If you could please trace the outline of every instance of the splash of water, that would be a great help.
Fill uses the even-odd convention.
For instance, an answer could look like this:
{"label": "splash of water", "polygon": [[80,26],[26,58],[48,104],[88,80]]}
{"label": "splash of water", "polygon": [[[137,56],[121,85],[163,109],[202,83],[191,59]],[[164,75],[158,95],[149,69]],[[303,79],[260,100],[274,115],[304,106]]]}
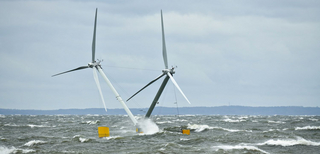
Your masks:
{"label": "splash of water", "polygon": [[141,119],[140,121],[139,119],[138,125],[139,123],[139,127],[142,131],[144,135],[145,134],[149,135],[154,134],[160,131],[159,127],[150,119]]}

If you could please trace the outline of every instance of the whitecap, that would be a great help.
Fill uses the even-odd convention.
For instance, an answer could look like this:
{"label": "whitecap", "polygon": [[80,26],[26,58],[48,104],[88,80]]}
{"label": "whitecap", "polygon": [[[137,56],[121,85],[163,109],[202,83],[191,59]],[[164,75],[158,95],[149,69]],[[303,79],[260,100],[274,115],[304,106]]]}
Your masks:
{"label": "whitecap", "polygon": [[0,153],[2,154],[17,153],[32,153],[36,152],[36,150],[30,149],[21,149],[13,147],[14,146],[10,147],[0,146]]}
{"label": "whitecap", "polygon": [[278,139],[276,140],[272,139],[267,141],[263,143],[257,144],[260,145],[267,145],[282,146],[286,146],[303,145],[316,146],[320,146],[320,142],[313,142],[300,137],[296,138],[298,139]]}
{"label": "whitecap", "polygon": [[247,121],[242,119],[238,120],[228,119],[230,118],[226,119],[225,119],[222,121],[234,123],[238,122],[242,122]]}
{"label": "whitecap", "polygon": [[263,131],[263,133],[276,131],[280,131],[280,129],[270,129],[267,131]]}
{"label": "whitecap", "polygon": [[88,114],[85,116],[101,116],[98,114]]}
{"label": "whitecap", "polygon": [[180,137],[180,141],[187,141],[191,139],[181,138]]}
{"label": "whitecap", "polygon": [[10,124],[4,124],[4,126],[17,127],[21,127],[19,125],[8,123]]}
{"label": "whitecap", "polygon": [[309,119],[309,120],[314,121],[318,121],[318,119],[310,118]]}
{"label": "whitecap", "polygon": [[1,153],[6,154],[12,153],[17,150],[16,148],[12,146],[13,147],[10,147],[0,146],[0,149]]}
{"label": "whitecap", "polygon": [[306,126],[304,127],[296,127],[295,130],[320,130],[320,126]]}
{"label": "whitecap", "polygon": [[242,130],[227,129],[228,128],[216,127],[226,131],[233,132],[238,132]]}
{"label": "whitecap", "polygon": [[184,122],[188,120],[183,119],[177,119],[173,121]]}
{"label": "whitecap", "polygon": [[121,138],[121,136],[111,136],[107,137],[103,137],[103,139],[107,139],[108,140],[114,139]]}
{"label": "whitecap", "polygon": [[14,153],[32,153],[36,152],[36,150],[30,149],[18,149],[13,152]]}
{"label": "whitecap", "polygon": [[122,126],[118,129],[122,129],[120,130],[125,129],[127,128],[127,127]]}
{"label": "whitecap", "polygon": [[44,127],[48,127],[50,126],[38,125],[28,124],[30,125],[26,125],[32,128],[38,127],[39,128]]}
{"label": "whitecap", "polygon": [[100,121],[98,120],[94,121],[87,121],[86,123],[91,125],[94,124],[100,123]]}
{"label": "whitecap", "polygon": [[163,148],[160,148],[159,151],[165,151],[167,149]]}
{"label": "whitecap", "polygon": [[278,121],[268,121],[268,123],[283,124],[286,122]]}
{"label": "whitecap", "polygon": [[79,141],[83,143],[84,142],[88,142],[90,140],[86,138],[79,137]]}
{"label": "whitecap", "polygon": [[237,118],[241,119],[248,119],[250,117],[246,116],[241,116]]}
{"label": "whitecap", "polygon": [[[231,132],[235,132],[244,131],[242,130],[231,129],[219,127],[211,127],[207,125],[199,125],[195,124],[191,125],[189,123],[187,128],[194,130],[196,131],[194,132],[201,132],[207,129],[219,129]],[[253,132],[251,131],[246,131],[249,132]]]}
{"label": "whitecap", "polygon": [[34,140],[30,141],[24,144],[24,146],[30,146],[28,147],[33,146],[39,144],[43,144],[47,143],[47,142],[40,140]]}
{"label": "whitecap", "polygon": [[155,122],[158,124],[170,123],[174,123],[170,121],[162,121],[160,122]]}
{"label": "whitecap", "polygon": [[194,130],[196,131],[194,132],[201,132],[205,130],[206,129],[213,129],[213,127],[209,127],[208,125],[199,125],[195,124],[191,125],[189,123],[187,128]]}
{"label": "whitecap", "polygon": [[257,151],[267,154],[269,154],[269,153],[265,151],[254,146],[242,145],[220,145],[222,146],[217,146],[211,147],[217,151],[220,149],[229,151],[232,150],[244,150],[242,149]]}

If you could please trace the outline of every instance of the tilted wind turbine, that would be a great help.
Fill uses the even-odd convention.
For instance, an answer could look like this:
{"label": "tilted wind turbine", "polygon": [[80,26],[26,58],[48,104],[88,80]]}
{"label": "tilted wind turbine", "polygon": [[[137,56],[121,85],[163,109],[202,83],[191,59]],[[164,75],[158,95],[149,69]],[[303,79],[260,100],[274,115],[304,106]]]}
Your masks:
{"label": "tilted wind turbine", "polygon": [[150,107],[145,117],[149,118],[162,93],[169,79],[170,78],[173,83],[183,96],[187,101],[190,105],[191,104],[190,102],[181,89],[173,77],[173,75],[175,72],[173,66],[170,70],[168,67],[167,53],[166,49],[165,38],[163,21],[162,9],[161,11],[161,18],[162,36],[162,51],[165,68],[165,69],[162,70],[162,74],[155,79],[150,82],[145,86],[129,98],[126,100],[128,101],[140,92],[153,83],[159,79],[166,75],[166,76],[161,85]]}
{"label": "tilted wind turbine", "polygon": [[92,46],[92,60],[87,66],[83,66],[67,71],[53,75],[52,76],[52,77],[66,73],[68,73],[74,71],[80,70],[88,68],[92,68],[93,70],[93,75],[103,103],[105,109],[107,112],[107,110],[104,99],[101,89],[97,73],[97,69],[98,71],[107,83],[108,85],[115,95],[117,99],[122,105],[125,110],[136,127],[137,125],[137,120],[136,120],[131,112],[122,99],[113,86],[107,77],[104,73],[100,64],[103,61],[97,60],[96,62],[95,58],[95,54],[96,36],[96,32],[97,14],[97,10],[96,8],[95,17],[94,28]]}

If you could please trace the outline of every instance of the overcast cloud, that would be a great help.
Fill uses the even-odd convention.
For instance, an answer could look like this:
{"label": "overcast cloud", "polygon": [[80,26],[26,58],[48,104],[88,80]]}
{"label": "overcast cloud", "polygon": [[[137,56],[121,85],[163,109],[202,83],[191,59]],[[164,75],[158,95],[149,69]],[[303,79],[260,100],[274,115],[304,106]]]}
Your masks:
{"label": "overcast cloud", "polygon": [[[169,81],[165,91],[160,99],[160,106],[175,107],[175,91],[179,107],[235,105],[250,106],[319,106],[320,102],[320,1],[314,0],[304,1],[300,0],[264,1],[158,1],[89,1],[34,1],[0,1],[0,108],[21,109],[56,109],[79,108],[103,108],[91,69],[75,72],[55,77],[51,75],[82,66],[87,65],[91,60],[91,48],[95,8],[98,8],[96,59],[103,59],[102,66],[105,72],[121,96],[126,99],[159,75],[164,67],[162,55],[161,42],[160,10],[163,10],[168,60],[170,66],[177,66],[174,77],[192,104],[188,104]],[[146,89],[126,104],[131,108],[149,107],[163,79],[161,79]],[[107,108],[122,108],[103,79],[99,76]]]}

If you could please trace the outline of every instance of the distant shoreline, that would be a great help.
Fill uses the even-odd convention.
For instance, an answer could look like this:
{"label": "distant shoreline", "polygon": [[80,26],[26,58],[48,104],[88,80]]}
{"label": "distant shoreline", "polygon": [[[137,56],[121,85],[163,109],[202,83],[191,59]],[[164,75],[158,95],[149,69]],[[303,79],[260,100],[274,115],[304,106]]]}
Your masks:
{"label": "distant shoreline", "polygon": [[[260,107],[238,106],[218,106],[216,107],[182,107],[178,108],[172,107],[156,107],[153,112],[153,115],[320,115],[320,107],[312,107],[290,106],[268,107]],[[75,109],[69,109],[47,110],[30,110],[8,109],[0,109],[0,114],[3,115],[17,115],[15,114],[22,115],[59,115],[63,114],[68,115],[85,115],[89,114],[108,115],[126,115],[126,112],[122,109],[108,109],[108,113],[102,108]],[[144,115],[149,108],[132,108],[131,111],[134,115]]]}

